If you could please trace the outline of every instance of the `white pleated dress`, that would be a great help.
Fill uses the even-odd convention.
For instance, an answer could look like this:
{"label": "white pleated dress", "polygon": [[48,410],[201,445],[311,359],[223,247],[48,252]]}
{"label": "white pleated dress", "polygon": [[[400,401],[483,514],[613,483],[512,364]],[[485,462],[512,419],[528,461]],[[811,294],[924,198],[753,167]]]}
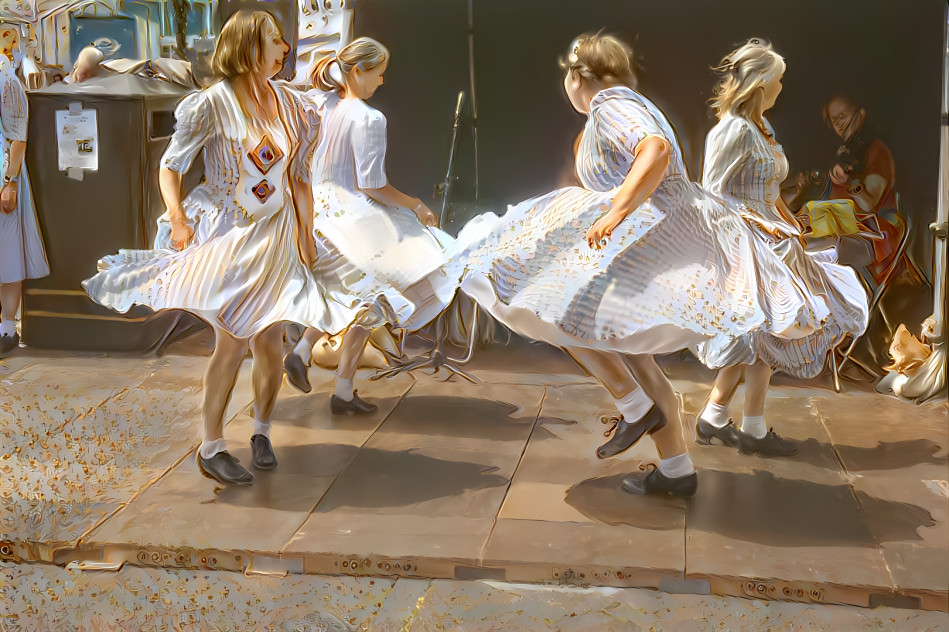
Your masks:
{"label": "white pleated dress", "polygon": [[[746,217],[764,245],[777,255],[788,270],[798,290],[812,306],[817,318],[811,331],[802,331],[792,339],[767,330],[754,331],[744,343],[754,352],[754,359],[760,359],[775,368],[799,377],[810,378],[820,373],[831,349],[848,333],[858,335],[866,329],[869,314],[867,295],[856,274],[851,268],[836,263],[836,248],[812,253],[805,250],[797,236],[800,232],[779,213],[776,205],[781,183],[788,175],[788,163],[781,145],[773,146],[757,127],[742,117],[727,113],[709,133],[706,142],[703,176],[703,187],[720,197]],[[783,288],[760,282],[757,289],[763,301],[784,300]],[[793,237],[780,239],[764,228],[778,230]],[[766,129],[774,136],[770,123],[764,118]]]}
{"label": "white pleated dress", "polygon": [[[0,213],[0,283],[12,283],[30,279],[41,278],[50,274],[34,204],[25,156],[18,176],[17,191],[17,206],[11,214]],[[24,88],[14,72],[13,66],[5,61],[0,66],[0,183],[8,168],[12,141],[27,142],[28,116],[28,101]]]}
{"label": "white pleated dress", "polygon": [[[322,284],[374,306],[374,322],[364,319],[361,324],[375,327],[386,321],[396,327],[412,330],[422,327],[438,315],[450,302],[457,288],[457,280],[452,281],[442,269],[445,259],[444,246],[453,242],[452,238],[441,230],[425,227],[410,208],[388,208],[378,203],[365,193],[363,189],[378,189],[388,184],[385,169],[386,141],[386,117],[360,99],[340,99],[336,93],[313,90],[305,95],[316,107],[321,120],[320,136],[311,163],[314,204],[314,231],[319,257],[313,271]],[[426,279],[432,288],[416,285]]]}
{"label": "white pleated dress", "polygon": [[[661,111],[643,96],[624,86],[602,89],[591,101],[591,110],[577,151],[576,168],[583,186],[560,189],[510,207],[503,217],[487,214],[474,219],[461,232],[452,253],[453,272],[465,278],[461,287],[493,316],[521,335],[561,346],[576,346],[638,354],[664,353],[702,345],[701,360],[713,367],[722,366],[722,358],[752,358],[752,350],[741,344],[748,333],[765,328],[789,331],[808,328],[817,318],[805,297],[796,290],[787,269],[768,248],[759,248],[756,236],[732,209],[688,179],[673,129]],[[594,222],[608,211],[633,162],[635,146],[647,136],[662,136],[672,145],[672,155],[665,177],[651,197],[622,221],[602,251],[589,248],[585,235]],[[786,288],[782,295],[758,292],[760,282]]]}
{"label": "white pleated dress", "polygon": [[190,194],[185,205],[197,228],[195,243],[179,253],[167,250],[123,251],[100,261],[100,273],[82,283],[88,294],[99,303],[124,313],[135,303],[157,309],[184,309],[239,338],[248,338],[277,323],[289,321],[337,334],[355,321],[357,309],[336,299],[312,277],[301,260],[297,243],[298,225],[290,188],[290,173],[307,178],[306,164],[298,164],[308,152],[300,151],[300,138],[309,135],[306,110],[296,91],[284,84],[272,82],[280,110],[279,118],[256,130],[245,117],[227,80],[184,99],[176,111],[177,128],[161,162],[165,167],[184,174],[199,150],[204,152],[206,182]]}

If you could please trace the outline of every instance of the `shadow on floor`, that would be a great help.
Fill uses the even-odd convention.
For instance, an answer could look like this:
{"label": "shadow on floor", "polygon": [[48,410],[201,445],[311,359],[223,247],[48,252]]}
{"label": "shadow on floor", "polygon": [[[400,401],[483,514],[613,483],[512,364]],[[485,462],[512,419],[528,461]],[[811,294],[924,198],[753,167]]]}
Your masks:
{"label": "shadow on floor", "polygon": [[588,479],[570,488],[566,495],[566,502],[589,518],[611,525],[623,524],[645,529],[662,530],[682,528],[683,511],[688,529],[715,533],[732,539],[779,547],[875,547],[883,541],[919,541],[918,528],[935,526],[935,521],[927,510],[915,505],[878,499],[861,492],[854,492],[849,485],[828,485],[799,480],[779,479],[769,472],[757,470],[752,474],[704,470],[699,473],[699,492],[691,499],[639,496],[626,493],[620,487],[623,475]]}
{"label": "shadow on floor", "polygon": [[835,445],[812,438],[802,441],[789,440],[799,448],[798,454],[790,457],[774,457],[788,459],[830,469],[839,469],[840,465],[833,456],[835,450],[847,471],[852,472],[901,469],[921,464],[945,465],[949,462],[948,458],[936,455],[942,449],[941,445],[929,439],[919,439],[891,442],[878,442],[876,446],[870,448],[845,445]]}
{"label": "shadow on floor", "polygon": [[885,541],[921,541],[917,529],[936,525],[929,511],[912,504],[882,500],[857,492],[856,497],[850,485],[828,485],[799,480],[777,478],[771,472],[756,470],[752,474],[709,470],[700,472],[699,491],[687,506],[687,529],[716,533],[733,539],[779,547],[812,547],[817,546],[874,547]]}
{"label": "shadow on floor", "polygon": [[512,441],[526,440],[537,414],[537,409],[522,409],[517,402],[509,403],[477,398],[466,398],[454,396],[410,396],[402,400],[380,429],[379,433],[403,433],[433,436]]}
{"label": "shadow on floor", "polygon": [[325,513],[341,507],[372,508],[401,508],[436,499],[455,496],[468,491],[505,486],[510,482],[507,478],[494,473],[497,468],[477,463],[439,459],[420,454],[410,450],[394,452],[364,448],[332,486],[315,511]]}
{"label": "shadow on floor", "polygon": [[645,529],[658,530],[683,529],[687,500],[668,496],[640,496],[627,493],[621,489],[621,483],[625,473],[612,476],[587,479],[571,487],[566,493],[565,502],[588,518],[610,525],[627,525]]}

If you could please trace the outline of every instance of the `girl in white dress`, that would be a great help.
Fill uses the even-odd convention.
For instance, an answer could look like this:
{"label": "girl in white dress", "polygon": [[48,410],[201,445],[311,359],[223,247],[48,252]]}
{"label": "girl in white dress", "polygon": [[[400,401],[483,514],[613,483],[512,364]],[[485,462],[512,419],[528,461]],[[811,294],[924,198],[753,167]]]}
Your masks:
{"label": "girl in white dress", "polygon": [[50,273],[36,215],[25,160],[28,123],[28,100],[22,84],[16,75],[13,61],[19,36],[18,30],[11,25],[0,24],[0,356],[8,354],[17,348],[19,341],[15,319],[21,303],[23,279],[42,278]]}
{"label": "girl in white dress", "polygon": [[[662,458],[656,470],[629,475],[623,488],[632,493],[694,494],[698,479],[684,445],[677,396],[651,356],[705,343],[710,354],[730,349],[744,335],[776,320],[784,327],[811,322],[813,317],[802,297],[788,305],[775,305],[755,291],[759,278],[753,233],[735,212],[688,180],[673,129],[660,110],[633,89],[632,50],[611,36],[587,35],[576,40],[567,59],[564,87],[573,107],[589,117],[578,146],[576,168],[583,186],[560,189],[511,207],[503,217],[484,215],[468,224],[457,238],[455,264],[466,267],[462,289],[505,325],[523,335],[563,347],[607,387],[624,417],[608,447],[613,455],[627,449],[647,432],[652,434]],[[773,281],[786,283],[777,260],[759,262],[779,276]],[[639,382],[648,397],[637,395]]]}
{"label": "girl in white dress", "polygon": [[[161,162],[160,183],[171,227],[170,241],[179,252],[163,250],[121,252],[100,262],[100,273],[82,284],[90,296],[99,303],[123,312],[134,304],[187,310],[207,320],[215,329],[215,348],[205,375],[204,415],[205,435],[196,459],[202,472],[223,483],[250,484],[254,477],[228,453],[222,436],[224,414],[248,344],[254,356],[254,429],[251,441],[253,466],[262,471],[277,467],[269,437],[271,412],[282,380],[282,323],[290,321],[336,333],[350,325],[358,314],[352,306],[336,301],[308,272],[316,256],[312,235],[306,147],[299,146],[313,124],[298,93],[288,85],[270,80],[281,68],[289,48],[272,16],[266,12],[238,11],[225,24],[217,40],[211,65],[224,80],[183,100],[176,111],[177,128]],[[194,157],[203,149],[206,182],[181,202],[181,182]],[[189,246],[195,236],[188,217],[199,217],[200,240]],[[185,213],[188,205],[201,206]]]}
{"label": "girl in white dress", "polygon": [[[763,247],[777,255],[789,271],[794,288],[761,282],[754,290],[762,299],[783,301],[788,291],[804,296],[816,316],[813,326],[782,331],[778,326],[749,334],[741,353],[751,348],[753,356],[720,360],[729,366],[719,371],[712,394],[698,421],[697,438],[703,444],[715,438],[729,445],[738,446],[742,452],[781,455],[796,454],[797,448],[767,429],[762,412],[772,370],[778,369],[802,378],[814,377],[823,369],[828,353],[846,334],[860,335],[867,326],[868,310],[866,293],[852,269],[836,264],[835,248],[812,254],[802,248],[800,228],[778,191],[788,172],[788,162],[764,113],[773,106],[780,91],[785,62],[768,44],[754,38],[723,60],[718,70],[723,75],[712,103],[720,120],[707,136],[703,180],[704,187],[736,208],[759,235]],[[727,408],[743,372],[745,379],[744,417],[738,430],[728,420]]]}
{"label": "girl in white dress", "polygon": [[[386,117],[365,102],[382,83],[390,52],[376,40],[361,37],[316,64],[313,76],[315,88],[307,94],[319,109],[321,121],[320,137],[312,161],[312,186],[314,202],[313,228],[319,254],[313,274],[325,285],[374,305],[373,318],[364,320],[346,335],[352,353],[343,352],[331,404],[334,414],[367,412],[375,408],[359,399],[344,373],[354,368],[364,343],[371,328],[388,324],[411,332],[433,320],[451,301],[457,286],[440,267],[445,263],[444,246],[452,239],[436,228],[436,217],[421,200],[404,194],[389,183],[385,171],[386,137]],[[306,370],[318,333],[310,329],[284,361],[292,383],[307,391]]]}

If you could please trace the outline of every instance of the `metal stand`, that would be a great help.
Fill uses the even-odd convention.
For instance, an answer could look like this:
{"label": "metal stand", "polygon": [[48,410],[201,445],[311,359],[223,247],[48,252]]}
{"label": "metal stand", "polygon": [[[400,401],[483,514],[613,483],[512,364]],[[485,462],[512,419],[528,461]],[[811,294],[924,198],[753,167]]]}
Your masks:
{"label": "metal stand", "polygon": [[[453,358],[446,355],[443,350],[448,338],[445,325],[445,318],[449,317],[450,308],[438,316],[435,323],[434,346],[429,355],[379,372],[370,378],[375,380],[409,371],[427,368],[448,370],[451,375],[457,374],[474,383],[480,382],[475,377],[457,366],[468,363],[472,356],[478,324],[478,305],[473,302],[472,326],[468,338],[466,355],[462,358]],[[464,97],[464,91],[458,93],[453,125],[452,138],[445,181],[436,189],[441,196],[440,225],[446,222],[449,199],[452,189],[454,161],[459,123]]]}
{"label": "metal stand", "polygon": [[472,301],[473,307],[472,319],[468,337],[466,355],[462,358],[454,358],[447,355],[443,351],[447,338],[445,330],[445,319],[448,315],[447,311],[443,313],[437,318],[436,323],[434,346],[428,356],[419,358],[406,364],[377,372],[369,379],[376,380],[393,376],[405,372],[429,368],[434,369],[433,374],[437,373],[441,368],[447,370],[450,374],[446,379],[456,374],[473,383],[481,383],[477,378],[458,366],[466,364],[472,359],[478,328],[478,304]]}

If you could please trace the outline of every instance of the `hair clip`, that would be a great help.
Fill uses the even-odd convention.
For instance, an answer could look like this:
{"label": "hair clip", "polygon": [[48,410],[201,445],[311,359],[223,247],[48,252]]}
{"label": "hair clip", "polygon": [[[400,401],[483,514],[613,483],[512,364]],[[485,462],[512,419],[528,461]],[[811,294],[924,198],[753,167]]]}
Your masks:
{"label": "hair clip", "polygon": [[571,53],[567,57],[568,62],[572,65],[579,63],[579,56],[580,40],[579,38],[573,42]]}

